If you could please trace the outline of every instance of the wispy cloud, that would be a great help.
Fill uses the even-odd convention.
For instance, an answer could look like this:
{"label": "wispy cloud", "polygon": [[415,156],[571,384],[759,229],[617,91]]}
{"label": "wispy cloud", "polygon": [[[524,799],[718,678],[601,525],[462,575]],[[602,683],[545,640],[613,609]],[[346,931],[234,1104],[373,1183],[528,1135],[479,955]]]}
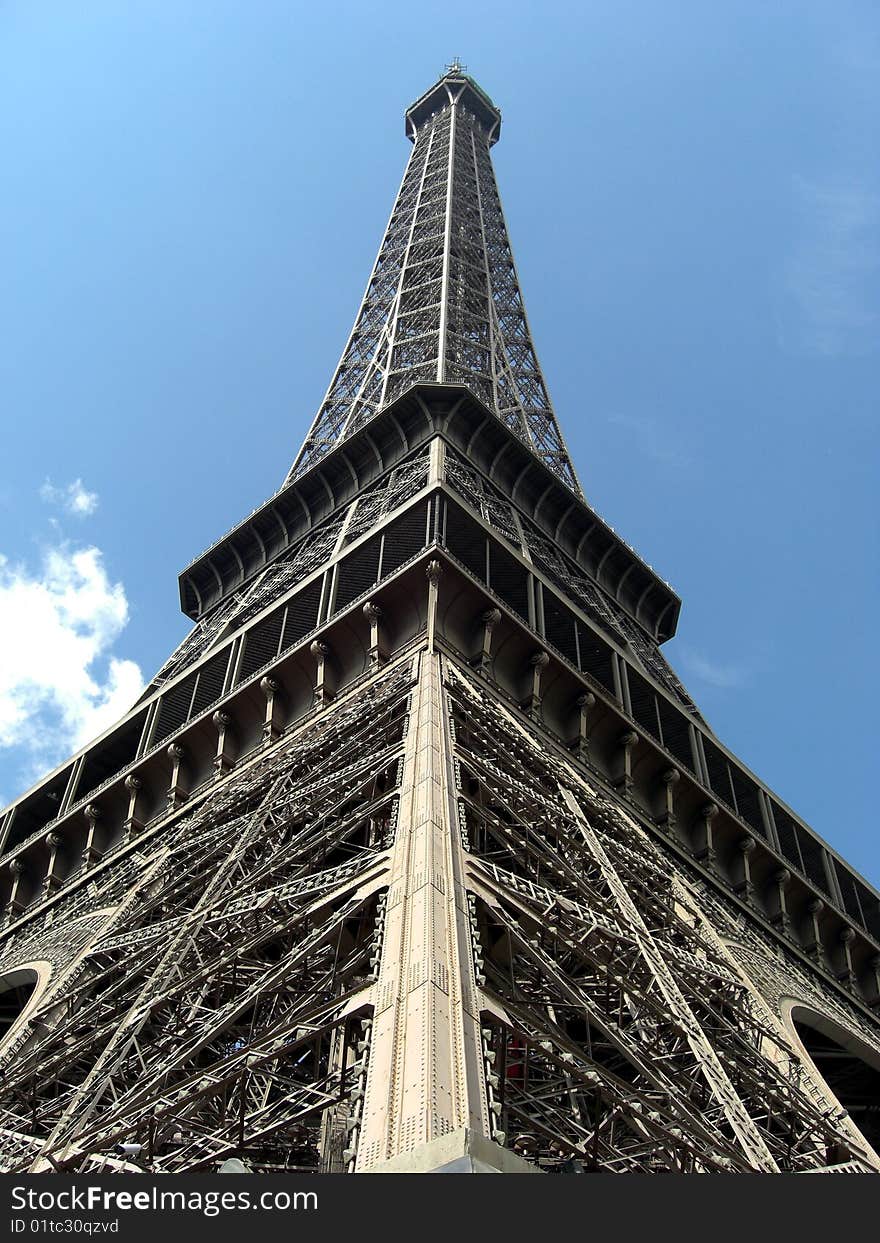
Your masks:
{"label": "wispy cloud", "polygon": [[732,689],[746,684],[748,680],[748,671],[739,665],[718,662],[692,649],[684,648],[681,653],[681,660],[690,677],[716,689]]}
{"label": "wispy cloud", "polygon": [[796,219],[791,251],[783,266],[779,323],[780,345],[797,352],[829,357],[874,352],[880,340],[880,304],[877,292],[877,276],[880,260],[877,229],[880,224],[880,195],[868,186],[846,179],[816,181],[796,176],[792,189]]}
{"label": "wispy cloud", "polygon": [[118,658],[111,650],[128,622],[129,609],[123,584],[110,582],[99,549],[61,544],[48,548],[38,569],[12,563],[0,553],[0,747],[18,766],[23,787],[104,729],[131,707],[144,685],[141,671],[133,661]]}
{"label": "wispy cloud", "polygon": [[647,457],[658,463],[683,467],[691,465],[691,458],[670,436],[668,428],[658,419],[643,415],[636,416],[618,412],[614,412],[606,416],[609,423],[625,430],[633,447]]}
{"label": "wispy cloud", "polygon": [[98,494],[87,490],[79,477],[67,486],[58,487],[47,478],[40,490],[41,499],[47,503],[59,506],[68,513],[78,517],[86,517],[92,515],[98,507],[99,501]]}

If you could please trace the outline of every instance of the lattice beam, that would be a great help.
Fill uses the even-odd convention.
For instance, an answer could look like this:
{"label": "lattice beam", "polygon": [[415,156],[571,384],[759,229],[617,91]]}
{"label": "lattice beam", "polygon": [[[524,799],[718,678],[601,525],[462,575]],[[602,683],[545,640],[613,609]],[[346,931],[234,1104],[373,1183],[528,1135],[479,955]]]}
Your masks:
{"label": "lattice beam", "polygon": [[581,490],[552,407],[533,344],[489,152],[500,126],[500,115],[462,72],[452,69],[408,116],[413,150],[351,334],[320,409],[287,479],[295,479],[316,464],[326,453],[417,382],[463,383],[576,493]]}

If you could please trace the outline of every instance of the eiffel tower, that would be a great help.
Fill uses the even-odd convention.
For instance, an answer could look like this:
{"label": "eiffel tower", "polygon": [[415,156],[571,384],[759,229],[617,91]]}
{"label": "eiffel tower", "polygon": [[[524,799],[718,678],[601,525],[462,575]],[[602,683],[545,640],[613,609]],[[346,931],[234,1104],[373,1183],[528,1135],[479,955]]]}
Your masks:
{"label": "eiffel tower", "polygon": [[0,818],[0,1169],[9,1172],[212,1171],[234,1156],[253,1172],[740,1172],[880,1170],[880,906],[877,893],[717,739],[661,653],[677,624],[680,599],[585,502],[535,354],[490,158],[502,115],[458,62],[405,113],[411,155],[352,333],[304,445],[280,490],[180,574],[180,601],[194,628],[122,720],[12,805]]}

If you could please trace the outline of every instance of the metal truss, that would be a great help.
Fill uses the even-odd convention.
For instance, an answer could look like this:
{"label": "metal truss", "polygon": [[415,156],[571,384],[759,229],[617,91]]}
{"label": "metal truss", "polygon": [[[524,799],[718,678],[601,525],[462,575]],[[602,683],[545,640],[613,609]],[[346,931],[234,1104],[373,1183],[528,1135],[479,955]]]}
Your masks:
{"label": "metal truss", "polygon": [[243,627],[316,569],[328,562],[338,548],[345,546],[370,529],[420,490],[428,482],[428,450],[423,450],[402,463],[328,519],[231,596],[219,603],[212,612],[200,620],[158,672],[144,694],[144,698],[195,663],[220,640]]}
{"label": "metal truss", "polygon": [[543,534],[535,523],[515,509],[511,501],[453,449],[447,449],[445,459],[445,476],[448,483],[516,548],[524,550],[532,561],[548,574],[581,609],[618,643],[631,649],[647,672],[661,683],[690,712],[699,718],[698,710],[678,677],[665,659],[659,647],[625,611]]}
{"label": "metal truss", "polygon": [[532,737],[468,677],[450,668],[449,685],[460,777],[460,826],[473,860],[469,869],[480,976],[494,1016],[482,1032],[491,1074],[494,1135],[546,1168],[577,1168],[616,1171],[807,1171],[851,1161],[867,1169],[876,1161],[846,1117],[821,1094],[774,1014],[713,930],[693,888],[668,855],[658,849],[633,817],[582,779],[572,766],[549,758]]}
{"label": "metal truss", "polygon": [[581,491],[548,395],[531,338],[489,152],[494,135],[468,107],[468,80],[455,70],[442,80],[443,94],[436,112],[414,128],[414,146],[380,250],[350,337],[320,410],[287,479],[292,480],[312,467],[336,443],[350,435],[413,384],[428,381],[465,384],[575,492]]}
{"label": "metal truss", "polygon": [[209,1169],[228,1152],[246,1152],[255,1170],[341,1168],[350,1093],[362,1073],[368,1049],[368,1001],[383,876],[394,833],[398,779],[410,670],[407,662],[273,749],[182,817],[140,841],[137,853],[103,870],[60,910],[17,939],[9,949],[16,961],[49,959],[55,967],[39,1005],[2,1058],[0,1089],[0,1167],[6,1171],[120,1168],[114,1145],[138,1142],[151,1169],[161,1172]]}
{"label": "metal truss", "polygon": [[[546,1170],[733,1172],[879,1168],[878,1160],[793,1047],[772,1000],[790,980],[754,928],[739,959],[726,944],[734,923],[616,799],[594,787],[563,753],[548,753],[533,727],[469,671],[430,649],[379,668],[351,691],[142,835],[127,852],[83,873],[62,905],[38,915],[4,947],[0,972],[29,962],[52,964],[48,983],[0,1059],[0,1167],[7,1172],[148,1169],[169,1173],[211,1169],[230,1153],[243,1153],[256,1171],[365,1169],[462,1125],[472,1127]],[[118,1155],[119,1144],[142,1145],[136,1164]]]}
{"label": "metal truss", "polygon": [[[491,1139],[546,1171],[685,1172],[880,1170],[880,1160],[820,1077],[782,1011],[796,997],[877,1050],[850,946],[855,929],[831,923],[845,968],[821,959],[820,900],[807,890],[814,942],[788,938],[785,853],[765,852],[763,882],[779,886],[779,916],[756,902],[750,864],[739,881],[716,866],[725,843],[747,862],[759,822],[719,817],[714,759],[739,810],[731,771],[655,642],[610,590],[555,542],[543,498],[561,491],[497,423],[474,407],[479,423],[545,484],[527,515],[519,474],[506,494],[479,470],[446,424],[413,441],[392,411],[365,438],[366,467],[318,471],[313,506],[300,486],[272,544],[254,530],[252,557],[229,542],[227,562],[207,554],[205,615],[159,672],[138,709],[138,736],[110,738],[51,781],[44,814],[7,819],[6,931],[0,940],[0,1172],[200,1171],[241,1153],[255,1172],[385,1168],[459,1132]],[[296,480],[418,382],[465,386],[574,493],[580,492],[533,349],[490,158],[501,116],[457,65],[406,114],[414,148],[344,357],[287,482]],[[586,724],[601,687],[580,640],[584,616],[609,637],[600,654],[620,675],[615,696],[601,694],[601,735]],[[453,509],[482,552],[482,577],[456,570],[456,550],[443,547]],[[489,537],[476,514],[521,555],[529,606],[499,594],[510,554]],[[665,818],[647,819],[657,782],[664,782]],[[681,727],[688,736],[681,772],[668,761]],[[381,423],[392,437],[391,457],[375,449]],[[702,750],[704,786],[686,760]],[[565,494],[556,536],[577,500]],[[502,662],[492,647],[493,627],[506,643]],[[656,696],[635,663],[670,694]],[[706,844],[687,837],[695,815]]]}

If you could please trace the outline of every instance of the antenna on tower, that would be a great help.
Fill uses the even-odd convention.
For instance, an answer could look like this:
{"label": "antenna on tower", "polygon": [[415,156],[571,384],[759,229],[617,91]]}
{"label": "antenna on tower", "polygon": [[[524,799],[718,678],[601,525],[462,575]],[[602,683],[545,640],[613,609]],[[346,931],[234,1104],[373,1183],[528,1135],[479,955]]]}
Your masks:
{"label": "antenna on tower", "polygon": [[445,66],[446,73],[449,75],[456,75],[464,73],[468,67],[462,63],[459,57],[455,56],[451,62]]}

